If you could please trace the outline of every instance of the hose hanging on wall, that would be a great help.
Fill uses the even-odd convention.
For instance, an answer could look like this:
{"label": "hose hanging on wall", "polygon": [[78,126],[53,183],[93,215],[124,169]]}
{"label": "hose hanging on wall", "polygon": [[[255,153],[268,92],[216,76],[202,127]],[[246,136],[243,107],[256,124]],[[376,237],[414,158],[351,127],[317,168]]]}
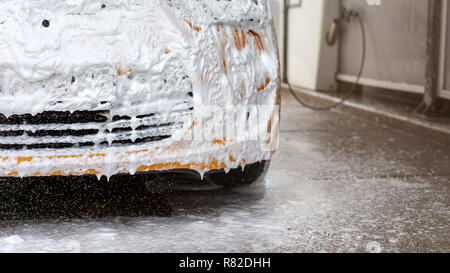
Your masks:
{"label": "hose hanging on wall", "polygon": [[[364,25],[360,16],[357,12],[350,10],[343,9],[343,11],[340,18],[334,20],[331,28],[329,32],[327,33],[326,42],[328,45],[332,45],[336,42],[338,34],[338,29],[340,26],[340,22],[344,22],[349,23],[352,17],[356,18],[360,24],[362,40],[362,52],[360,68],[359,69],[356,80],[342,98],[337,102],[333,104],[321,107],[309,104],[298,97],[298,95],[294,92],[288,79],[287,63],[287,59],[288,23],[288,18],[290,6],[286,3],[289,1],[285,1],[285,17],[284,26],[285,30],[284,51],[284,81],[287,85],[290,92],[298,103],[307,108],[317,111],[327,111],[332,109],[342,104],[347,101],[350,96],[353,95],[359,85],[360,80],[362,76],[365,64],[366,58],[366,34]],[[299,86],[300,90],[301,89],[312,91],[317,91],[328,92],[331,90],[312,90],[312,89]]]}

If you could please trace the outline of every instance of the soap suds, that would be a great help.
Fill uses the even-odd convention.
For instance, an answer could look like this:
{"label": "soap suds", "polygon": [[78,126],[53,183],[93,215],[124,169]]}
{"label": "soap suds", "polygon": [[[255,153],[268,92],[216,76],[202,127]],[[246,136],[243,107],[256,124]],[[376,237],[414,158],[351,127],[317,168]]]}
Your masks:
{"label": "soap suds", "polygon": [[[158,166],[163,169],[185,164],[200,172],[222,167],[228,169],[270,158],[272,153],[263,149],[257,141],[229,141],[222,145],[218,145],[207,139],[200,141],[175,140],[171,138],[149,143],[117,146],[111,145],[112,141],[121,137],[107,132],[112,126],[112,117],[120,115],[130,116],[130,121],[121,121],[133,129],[123,137],[133,140],[158,133],[153,129],[137,131],[137,127],[150,124],[149,118],[143,121],[139,116],[151,114],[158,118],[151,122],[164,123],[171,119],[177,124],[186,124],[189,114],[207,106],[222,106],[272,105],[275,111],[279,78],[277,50],[267,1],[239,0],[230,1],[146,0],[3,0],[0,4],[0,111],[5,117],[21,114],[37,114],[49,111],[107,110],[109,122],[101,124],[63,124],[73,130],[90,128],[99,129],[99,134],[91,136],[96,145],[88,148],[25,150],[0,150],[0,176],[48,175],[63,170],[71,174],[92,173],[109,176],[122,171],[133,173],[143,166]],[[19,137],[0,137],[0,145],[20,141],[25,143],[65,141],[61,139],[31,138],[25,134]],[[17,129],[35,131],[34,125],[2,125],[1,130]],[[179,136],[195,128],[174,126],[166,129]],[[206,133],[212,122],[206,119],[199,125]],[[48,159],[55,155],[83,155],[77,158],[67,157]],[[30,161],[18,163],[18,157],[32,157]],[[104,147],[96,144],[106,139],[110,147]],[[278,117],[272,120],[272,127],[277,128]],[[104,157],[90,157],[100,153],[108,155]],[[53,125],[38,125],[47,130]],[[67,140],[76,141],[71,135]]]}

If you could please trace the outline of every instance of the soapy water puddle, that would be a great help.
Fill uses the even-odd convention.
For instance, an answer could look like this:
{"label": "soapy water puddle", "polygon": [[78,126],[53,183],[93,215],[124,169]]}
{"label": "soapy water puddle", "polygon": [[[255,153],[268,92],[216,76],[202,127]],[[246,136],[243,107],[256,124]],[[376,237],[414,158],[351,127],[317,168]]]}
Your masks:
{"label": "soapy water puddle", "polygon": [[[72,217],[39,217],[0,221],[0,252],[276,252],[280,251],[295,252],[379,252],[447,250],[449,214],[445,190],[439,196],[426,181],[408,181],[394,178],[376,179],[337,178],[333,180],[310,180],[271,171],[264,182],[251,186],[210,191],[194,192],[147,193],[141,189],[127,189],[127,193],[110,208],[100,206],[102,202],[107,203],[100,194],[97,206],[90,211],[86,208],[81,209],[86,216]],[[408,206],[426,196],[435,196],[435,202],[426,204],[418,210]],[[120,216],[116,215],[120,205]],[[62,206],[56,200],[55,206]],[[87,192],[83,192],[88,196],[93,197]],[[96,200],[90,199],[91,205]]]}
{"label": "soapy water puddle", "polygon": [[[102,193],[80,192],[80,196],[88,196],[89,206],[80,207],[76,213],[75,204],[63,204],[46,199],[36,203],[42,210],[28,211],[14,210],[16,219],[0,220],[0,252],[123,252],[206,251],[232,251],[232,247],[229,243],[230,239],[242,242],[254,237],[255,241],[245,247],[250,251],[255,245],[261,243],[261,236],[268,236],[258,232],[259,223],[251,219],[265,217],[261,210],[266,205],[263,199],[266,192],[265,182],[252,186],[202,191],[145,192],[142,187],[128,188],[118,201],[112,202],[103,198]],[[73,206],[72,215],[61,214],[57,219],[58,212],[67,211],[67,206]],[[56,188],[52,188],[54,194]],[[104,195],[112,193],[108,191]],[[99,198],[93,201],[93,197]]]}

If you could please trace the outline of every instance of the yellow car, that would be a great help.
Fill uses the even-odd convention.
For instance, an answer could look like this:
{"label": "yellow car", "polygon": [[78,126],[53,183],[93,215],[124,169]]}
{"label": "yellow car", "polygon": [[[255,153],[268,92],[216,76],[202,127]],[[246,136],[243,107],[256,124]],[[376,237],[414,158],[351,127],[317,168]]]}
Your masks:
{"label": "yellow car", "polygon": [[85,175],[111,178],[121,174],[131,175],[158,172],[176,172],[183,170],[210,177],[219,184],[251,183],[262,176],[277,146],[278,138],[280,93],[278,51],[268,0],[198,1],[189,0],[131,1],[107,0],[1,0],[0,5],[0,177],[76,177]]}

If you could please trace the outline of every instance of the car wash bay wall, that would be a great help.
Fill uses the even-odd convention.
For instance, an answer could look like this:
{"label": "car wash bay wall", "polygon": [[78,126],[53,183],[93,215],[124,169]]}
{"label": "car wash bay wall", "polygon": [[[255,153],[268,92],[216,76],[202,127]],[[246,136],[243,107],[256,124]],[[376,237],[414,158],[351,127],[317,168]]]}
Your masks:
{"label": "car wash bay wall", "polygon": [[[425,72],[428,0],[381,0],[381,5],[369,5],[369,2],[378,2],[363,0],[306,0],[296,1],[287,1],[294,4],[298,2],[302,5],[290,9],[287,52],[288,51],[287,61],[288,79],[293,85],[324,89],[332,89],[335,80],[350,82],[355,81],[361,58],[361,34],[359,26],[356,21],[344,26],[338,45],[330,48],[324,44],[324,37],[333,18],[337,17],[341,6],[353,9],[360,13],[366,29],[367,43],[367,59],[362,81],[362,85],[393,91],[400,95],[404,92],[422,94],[424,90]],[[442,63],[440,96],[446,98],[450,98],[450,52],[450,15],[449,0],[443,0],[444,5],[443,14],[442,50],[441,57]],[[283,54],[283,46],[284,36],[283,21],[285,13],[283,9],[284,0],[270,0],[279,42],[281,58]]]}
{"label": "car wash bay wall", "polygon": [[[395,91],[402,91],[423,94],[425,81],[426,48],[427,28],[428,0],[382,0],[380,5],[370,5],[364,0],[341,0],[343,6],[359,11],[366,27],[367,37],[367,59],[362,81],[363,85]],[[361,41],[359,28],[357,24],[351,24],[345,27],[340,40],[339,53],[338,80],[353,82],[360,63]],[[441,89],[439,94],[443,97],[450,98],[450,92],[444,90],[450,90],[450,68],[450,58],[446,57],[450,55],[450,39],[448,21],[450,14],[448,7],[448,0],[443,0],[445,9],[443,19],[442,45],[441,58],[442,63],[441,70]]]}
{"label": "car wash bay wall", "polygon": [[[331,47],[326,46],[324,41],[326,32],[331,23],[339,14],[340,1],[336,0],[270,0],[270,3],[279,42],[281,65],[283,75],[285,75],[283,54],[285,49],[287,53],[286,66],[288,81],[295,86],[301,86],[313,89],[332,89],[336,88],[335,76],[337,71],[338,51],[338,45]],[[286,15],[285,4],[290,6],[289,11],[287,34],[285,36],[284,21]],[[287,48],[283,48],[286,41]]]}

